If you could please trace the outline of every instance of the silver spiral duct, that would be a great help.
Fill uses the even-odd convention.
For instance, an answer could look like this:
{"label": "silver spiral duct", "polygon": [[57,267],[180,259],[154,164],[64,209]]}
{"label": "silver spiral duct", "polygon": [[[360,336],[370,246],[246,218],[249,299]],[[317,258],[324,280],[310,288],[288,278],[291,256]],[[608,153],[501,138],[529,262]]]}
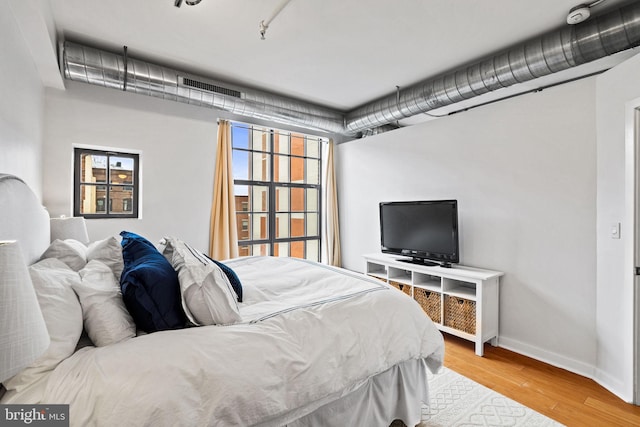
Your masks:
{"label": "silver spiral duct", "polygon": [[637,46],[640,42],[640,2],[636,2],[592,20],[551,32],[512,47],[500,54],[487,58],[437,77],[426,80],[400,91],[364,105],[348,113],[346,117],[347,132],[356,132],[376,127],[468,99],[492,91],[524,82],[579,65]]}
{"label": "silver spiral duct", "polygon": [[636,2],[586,22],[557,30],[509,48],[503,52],[434,78],[428,79],[392,94],[359,107],[348,114],[295,99],[215,81],[139,60],[127,58],[126,51],[121,55],[68,42],[64,43],[62,58],[64,75],[68,79],[152,96],[175,101],[220,109],[237,115],[349,136],[377,134],[394,128],[390,123],[506,87],[570,68],[640,45],[640,2]]}
{"label": "silver spiral duct", "polygon": [[200,106],[216,108],[246,117],[262,119],[322,131],[355,136],[344,128],[344,115],[337,111],[305,102],[261,91],[245,88],[241,88],[136,59],[127,58],[125,49],[122,55],[65,41],[63,47],[62,61],[65,78],[72,80],[156,97]]}

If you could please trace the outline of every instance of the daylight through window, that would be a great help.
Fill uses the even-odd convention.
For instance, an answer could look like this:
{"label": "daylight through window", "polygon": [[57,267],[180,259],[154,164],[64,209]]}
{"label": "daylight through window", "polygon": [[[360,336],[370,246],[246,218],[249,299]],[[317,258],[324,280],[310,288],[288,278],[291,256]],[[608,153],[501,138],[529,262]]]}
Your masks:
{"label": "daylight through window", "polygon": [[321,187],[321,158],[323,138],[268,128],[232,123],[233,169],[240,256],[261,255],[288,256],[320,261]]}
{"label": "daylight through window", "polygon": [[83,216],[87,218],[138,218],[139,154],[124,153],[78,148],[74,148],[74,216]]}

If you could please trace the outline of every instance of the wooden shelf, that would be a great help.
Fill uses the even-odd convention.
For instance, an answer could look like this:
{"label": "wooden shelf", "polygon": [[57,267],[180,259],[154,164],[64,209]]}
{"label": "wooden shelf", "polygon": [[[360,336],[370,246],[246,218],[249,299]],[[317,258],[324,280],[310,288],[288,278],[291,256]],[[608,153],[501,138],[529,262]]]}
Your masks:
{"label": "wooden shelf", "polygon": [[452,288],[448,290],[444,291],[445,294],[453,296],[467,299],[476,301],[476,290],[466,287],[459,286],[459,287]]}

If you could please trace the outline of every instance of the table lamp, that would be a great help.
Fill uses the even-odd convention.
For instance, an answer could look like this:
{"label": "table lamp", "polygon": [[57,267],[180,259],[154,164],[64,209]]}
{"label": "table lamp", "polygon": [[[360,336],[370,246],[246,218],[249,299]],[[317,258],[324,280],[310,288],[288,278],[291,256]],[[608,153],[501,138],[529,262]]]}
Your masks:
{"label": "table lamp", "polygon": [[17,241],[0,241],[0,383],[12,377],[33,362],[46,351],[49,346],[50,340],[47,329],[26,264]]}

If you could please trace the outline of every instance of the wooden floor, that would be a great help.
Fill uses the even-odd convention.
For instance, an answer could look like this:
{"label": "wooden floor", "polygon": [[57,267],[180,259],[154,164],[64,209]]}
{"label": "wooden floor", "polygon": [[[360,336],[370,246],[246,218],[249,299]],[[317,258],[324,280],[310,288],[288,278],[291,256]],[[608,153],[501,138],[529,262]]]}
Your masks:
{"label": "wooden floor", "polygon": [[450,335],[445,334],[445,366],[475,381],[531,408],[567,426],[640,426],[640,407],[626,403],[593,381],[586,378],[501,348],[485,344],[484,357],[475,356],[473,343]]}

